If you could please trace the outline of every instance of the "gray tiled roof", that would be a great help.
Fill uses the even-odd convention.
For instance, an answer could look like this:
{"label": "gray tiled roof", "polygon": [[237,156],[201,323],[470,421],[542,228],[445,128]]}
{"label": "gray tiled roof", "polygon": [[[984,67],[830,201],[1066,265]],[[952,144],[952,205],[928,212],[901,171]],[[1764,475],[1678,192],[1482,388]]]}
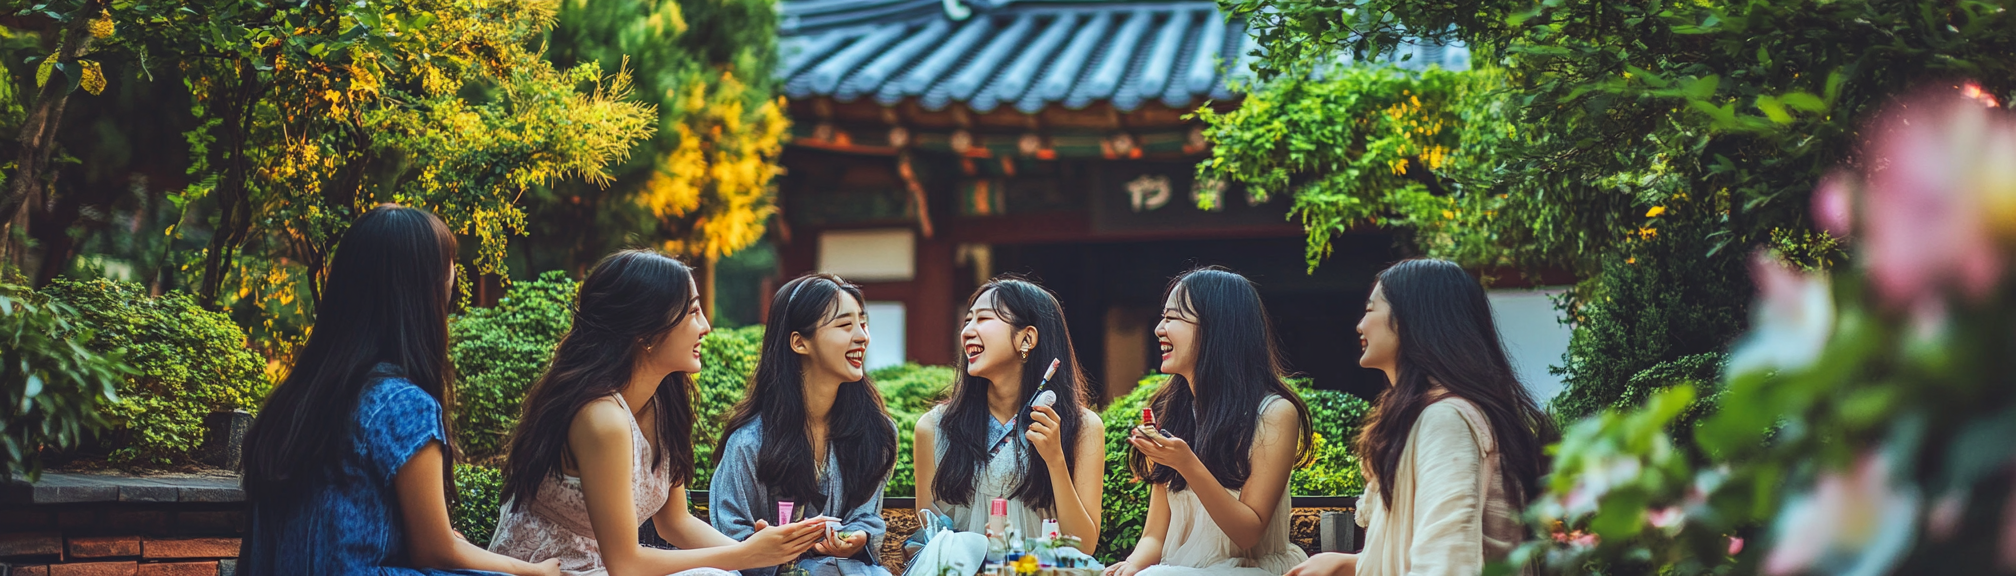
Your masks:
{"label": "gray tiled roof", "polygon": [[[1169,107],[1188,108],[1208,99],[1230,99],[1229,82],[1243,73],[1257,46],[1242,23],[1227,22],[1212,1],[1178,0],[1160,2],[961,0],[973,12],[961,22],[947,16],[944,0],[785,0],[780,4],[782,61],[777,72],[789,97],[829,96],[847,103],[867,96],[886,106],[914,97],[924,108],[937,111],[957,102],[984,114],[1005,105],[1032,114],[1053,103],[1077,110],[1105,100],[1122,112],[1156,99]],[[1410,47],[1411,57],[1402,66],[1419,69],[1434,64],[1457,69],[1468,68],[1469,52],[1458,45]]]}

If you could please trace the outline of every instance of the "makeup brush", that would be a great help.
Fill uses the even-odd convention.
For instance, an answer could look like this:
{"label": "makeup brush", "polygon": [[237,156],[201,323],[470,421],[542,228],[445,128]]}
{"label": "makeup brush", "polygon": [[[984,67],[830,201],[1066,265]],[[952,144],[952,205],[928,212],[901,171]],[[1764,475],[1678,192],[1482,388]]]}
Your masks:
{"label": "makeup brush", "polygon": [[1053,406],[1056,400],[1056,393],[1047,389],[1047,385],[1055,374],[1061,364],[1061,359],[1053,359],[1046,370],[1040,382],[1036,393],[1025,408],[1032,408],[1038,406]]}

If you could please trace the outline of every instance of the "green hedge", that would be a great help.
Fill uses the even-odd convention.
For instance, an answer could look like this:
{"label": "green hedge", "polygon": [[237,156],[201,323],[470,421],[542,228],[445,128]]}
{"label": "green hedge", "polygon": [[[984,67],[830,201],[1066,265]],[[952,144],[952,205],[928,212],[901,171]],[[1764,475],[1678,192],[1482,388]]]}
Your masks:
{"label": "green hedge", "polygon": [[535,280],[515,282],[494,307],[472,307],[450,320],[450,356],[458,375],[455,419],[457,442],[468,462],[489,462],[501,456],[519,414],[522,398],[550,361],[552,351],[571,324],[571,307],[578,284],[559,271],[544,273]]}
{"label": "green hedge", "polygon": [[[1134,448],[1126,441],[1131,426],[1138,423],[1141,408],[1168,379],[1166,375],[1157,374],[1144,377],[1134,390],[1111,403],[1100,415],[1106,426],[1106,477],[1104,483],[1102,525],[1098,556],[1108,563],[1124,559],[1132,550],[1145,523],[1149,504],[1148,485],[1134,477],[1126,463]],[[1316,440],[1315,459],[1308,465],[1297,470],[1291,479],[1291,495],[1359,495],[1364,488],[1358,459],[1350,453],[1351,444],[1370,406],[1365,400],[1337,391],[1307,389],[1305,380],[1290,380],[1309,407]]]}
{"label": "green hedge", "polygon": [[203,418],[213,410],[252,410],[271,388],[262,360],[246,346],[246,335],[227,315],[202,308],[187,294],[176,292],[153,298],[139,285],[102,279],[86,281],[58,279],[40,293],[75,310],[77,324],[95,335],[84,346],[101,353],[119,352],[136,371],[125,377],[118,388],[118,400],[103,409],[114,426],[112,461],[164,464],[186,461],[204,439]]}
{"label": "green hedge", "polygon": [[457,464],[455,468],[456,498],[451,510],[452,526],[476,546],[487,548],[494,534],[501,507],[502,480],[501,471],[495,468],[466,464]]}

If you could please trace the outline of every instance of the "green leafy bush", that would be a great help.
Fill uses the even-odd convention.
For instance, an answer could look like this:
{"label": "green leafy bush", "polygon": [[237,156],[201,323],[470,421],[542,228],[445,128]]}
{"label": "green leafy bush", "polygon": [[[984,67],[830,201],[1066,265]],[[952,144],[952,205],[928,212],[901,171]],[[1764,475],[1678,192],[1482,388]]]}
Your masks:
{"label": "green leafy bush", "polygon": [[696,423],[694,432],[696,473],[691,485],[695,489],[706,489],[710,484],[716,461],[714,454],[719,442],[722,427],[734,405],[744,397],[749,379],[756,367],[760,354],[763,327],[758,325],[732,329],[717,329],[704,338],[701,345],[703,370],[695,382],[697,390],[695,403]]}
{"label": "green leafy bush", "polygon": [[455,464],[456,497],[451,512],[452,526],[476,546],[487,547],[492,539],[500,514],[502,499],[502,482],[501,471],[496,468],[466,464]]}
{"label": "green leafy bush", "polygon": [[76,323],[94,335],[86,346],[100,353],[120,351],[135,370],[121,381],[118,400],[104,409],[117,431],[112,459],[117,462],[169,463],[186,460],[204,439],[203,418],[213,410],[253,409],[270,388],[261,359],[247,348],[245,334],[226,314],[203,309],[189,295],[177,292],[151,298],[140,285],[106,280],[76,281],[59,279],[41,291],[43,295],[77,310]]}
{"label": "green leafy bush", "polygon": [[[1149,485],[1133,476],[1126,462],[1133,450],[1127,439],[1132,426],[1139,422],[1141,408],[1168,379],[1167,375],[1155,374],[1143,378],[1132,391],[1111,403],[1101,415],[1106,425],[1106,472],[1102,500],[1104,505],[1101,536],[1098,551],[1102,560],[1109,563],[1124,559],[1137,543],[1147,515],[1149,503]],[[1358,460],[1351,452],[1352,444],[1370,407],[1368,401],[1337,391],[1308,389],[1306,380],[1295,379],[1290,382],[1308,405],[1316,439],[1313,462],[1298,469],[1291,478],[1290,495],[1357,495],[1363,492],[1364,484]]]}
{"label": "green leafy bush", "polygon": [[40,448],[71,448],[107,424],[98,409],[117,400],[116,390],[125,377],[135,372],[123,362],[121,352],[100,353],[93,348],[93,334],[76,323],[73,310],[59,302],[41,302],[24,286],[0,283],[0,446],[4,446],[4,466],[0,466],[0,482],[21,474],[32,480],[40,475]]}
{"label": "green leafy bush", "polygon": [[906,363],[876,370],[870,375],[884,399],[891,417],[898,426],[898,457],[889,482],[885,490],[885,496],[915,496],[914,427],[918,419],[940,401],[946,398],[957,372],[953,368],[942,366],[929,366]]}
{"label": "green leafy bush", "polygon": [[502,456],[512,429],[516,426],[523,397],[547,366],[554,349],[571,324],[571,306],[578,284],[557,270],[540,275],[536,280],[514,283],[494,307],[473,307],[450,320],[450,355],[458,375],[456,426],[457,442],[466,459],[473,462],[486,462]]}

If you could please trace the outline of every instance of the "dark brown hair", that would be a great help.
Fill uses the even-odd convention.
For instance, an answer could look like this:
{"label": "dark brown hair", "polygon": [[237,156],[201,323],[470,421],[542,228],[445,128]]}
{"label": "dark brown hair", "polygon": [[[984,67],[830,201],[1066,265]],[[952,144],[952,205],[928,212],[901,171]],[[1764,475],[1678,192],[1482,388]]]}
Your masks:
{"label": "dark brown hair", "polygon": [[[1189,442],[1197,455],[1220,484],[1229,489],[1242,488],[1251,473],[1251,451],[1259,425],[1263,399],[1272,394],[1289,401],[1298,413],[1297,464],[1309,462],[1314,437],[1308,409],[1298,394],[1282,380],[1286,373],[1268,315],[1251,280],[1215,265],[1194,270],[1173,279],[1163,297],[1180,291],[1184,297],[1178,299],[1183,312],[1197,320],[1197,355],[1195,392],[1183,376],[1173,375],[1150,400],[1160,427]],[[1187,481],[1169,466],[1153,465],[1137,450],[1130,455],[1129,468],[1136,475],[1179,492],[1187,488]]]}
{"label": "dark brown hair", "polygon": [[[1062,362],[1047,388],[1056,394],[1055,409],[1059,418],[1069,474],[1079,470],[1075,449],[1082,429],[1084,386],[1081,369],[1076,360],[1060,302],[1046,289],[1013,275],[1002,275],[978,289],[968,300],[968,310],[984,293],[994,292],[994,314],[1017,329],[1033,326],[1039,331],[1038,341],[1024,360],[1018,398],[1031,398],[1053,358]],[[960,362],[951,396],[939,421],[938,441],[945,449],[931,488],[938,499],[954,504],[966,505],[974,495],[977,475],[988,459],[988,422],[992,419],[987,404],[990,381],[968,374],[966,363]],[[1011,495],[1035,509],[1048,509],[1054,505],[1054,495],[1048,477],[1047,462],[1033,454],[1033,450],[1022,450],[1015,466],[1016,479]],[[1014,441],[1021,441],[1028,425],[1030,409],[1024,406],[1015,419]]]}
{"label": "dark brown hair", "polygon": [[[305,493],[304,485],[328,480],[331,471],[352,448],[350,435],[361,396],[382,378],[397,377],[412,382],[439,402],[445,460],[453,463],[458,455],[452,440],[453,374],[448,355],[448,318],[451,306],[449,281],[457,246],[455,237],[439,219],[425,210],[384,203],[361,215],[340,238],[317,306],[315,326],[284,380],[271,392],[245,437],[243,486],[250,501],[274,501]],[[454,498],[453,466],[444,466],[444,490]],[[373,372],[380,363],[392,365],[395,372]]]}
{"label": "dark brown hair", "polygon": [[1357,441],[1357,451],[1386,502],[1393,502],[1392,484],[1413,425],[1427,406],[1449,395],[1475,404],[1485,415],[1498,449],[1506,491],[1522,506],[1540,487],[1540,477],[1545,474],[1544,446],[1557,437],[1553,422],[1539,407],[1512,371],[1481,284],[1454,263],[1442,260],[1416,259],[1399,262],[1379,274],[1377,284],[1390,308],[1389,320],[1398,337],[1397,378],[1379,397]]}
{"label": "dark brown hair", "polygon": [[[628,250],[607,256],[596,265],[579,288],[570,329],[553,352],[552,363],[527,393],[504,467],[502,493],[516,510],[535,499],[544,480],[561,475],[568,453],[568,432],[577,414],[591,402],[622,392],[647,346],[661,338],[689,317],[696,289],[690,269],[673,258],[648,250]],[[651,458],[654,465],[670,462],[672,486],[684,485],[694,476],[694,451],[692,443],[694,385],[690,374],[675,372],[663,378],[649,401],[658,441]]]}

